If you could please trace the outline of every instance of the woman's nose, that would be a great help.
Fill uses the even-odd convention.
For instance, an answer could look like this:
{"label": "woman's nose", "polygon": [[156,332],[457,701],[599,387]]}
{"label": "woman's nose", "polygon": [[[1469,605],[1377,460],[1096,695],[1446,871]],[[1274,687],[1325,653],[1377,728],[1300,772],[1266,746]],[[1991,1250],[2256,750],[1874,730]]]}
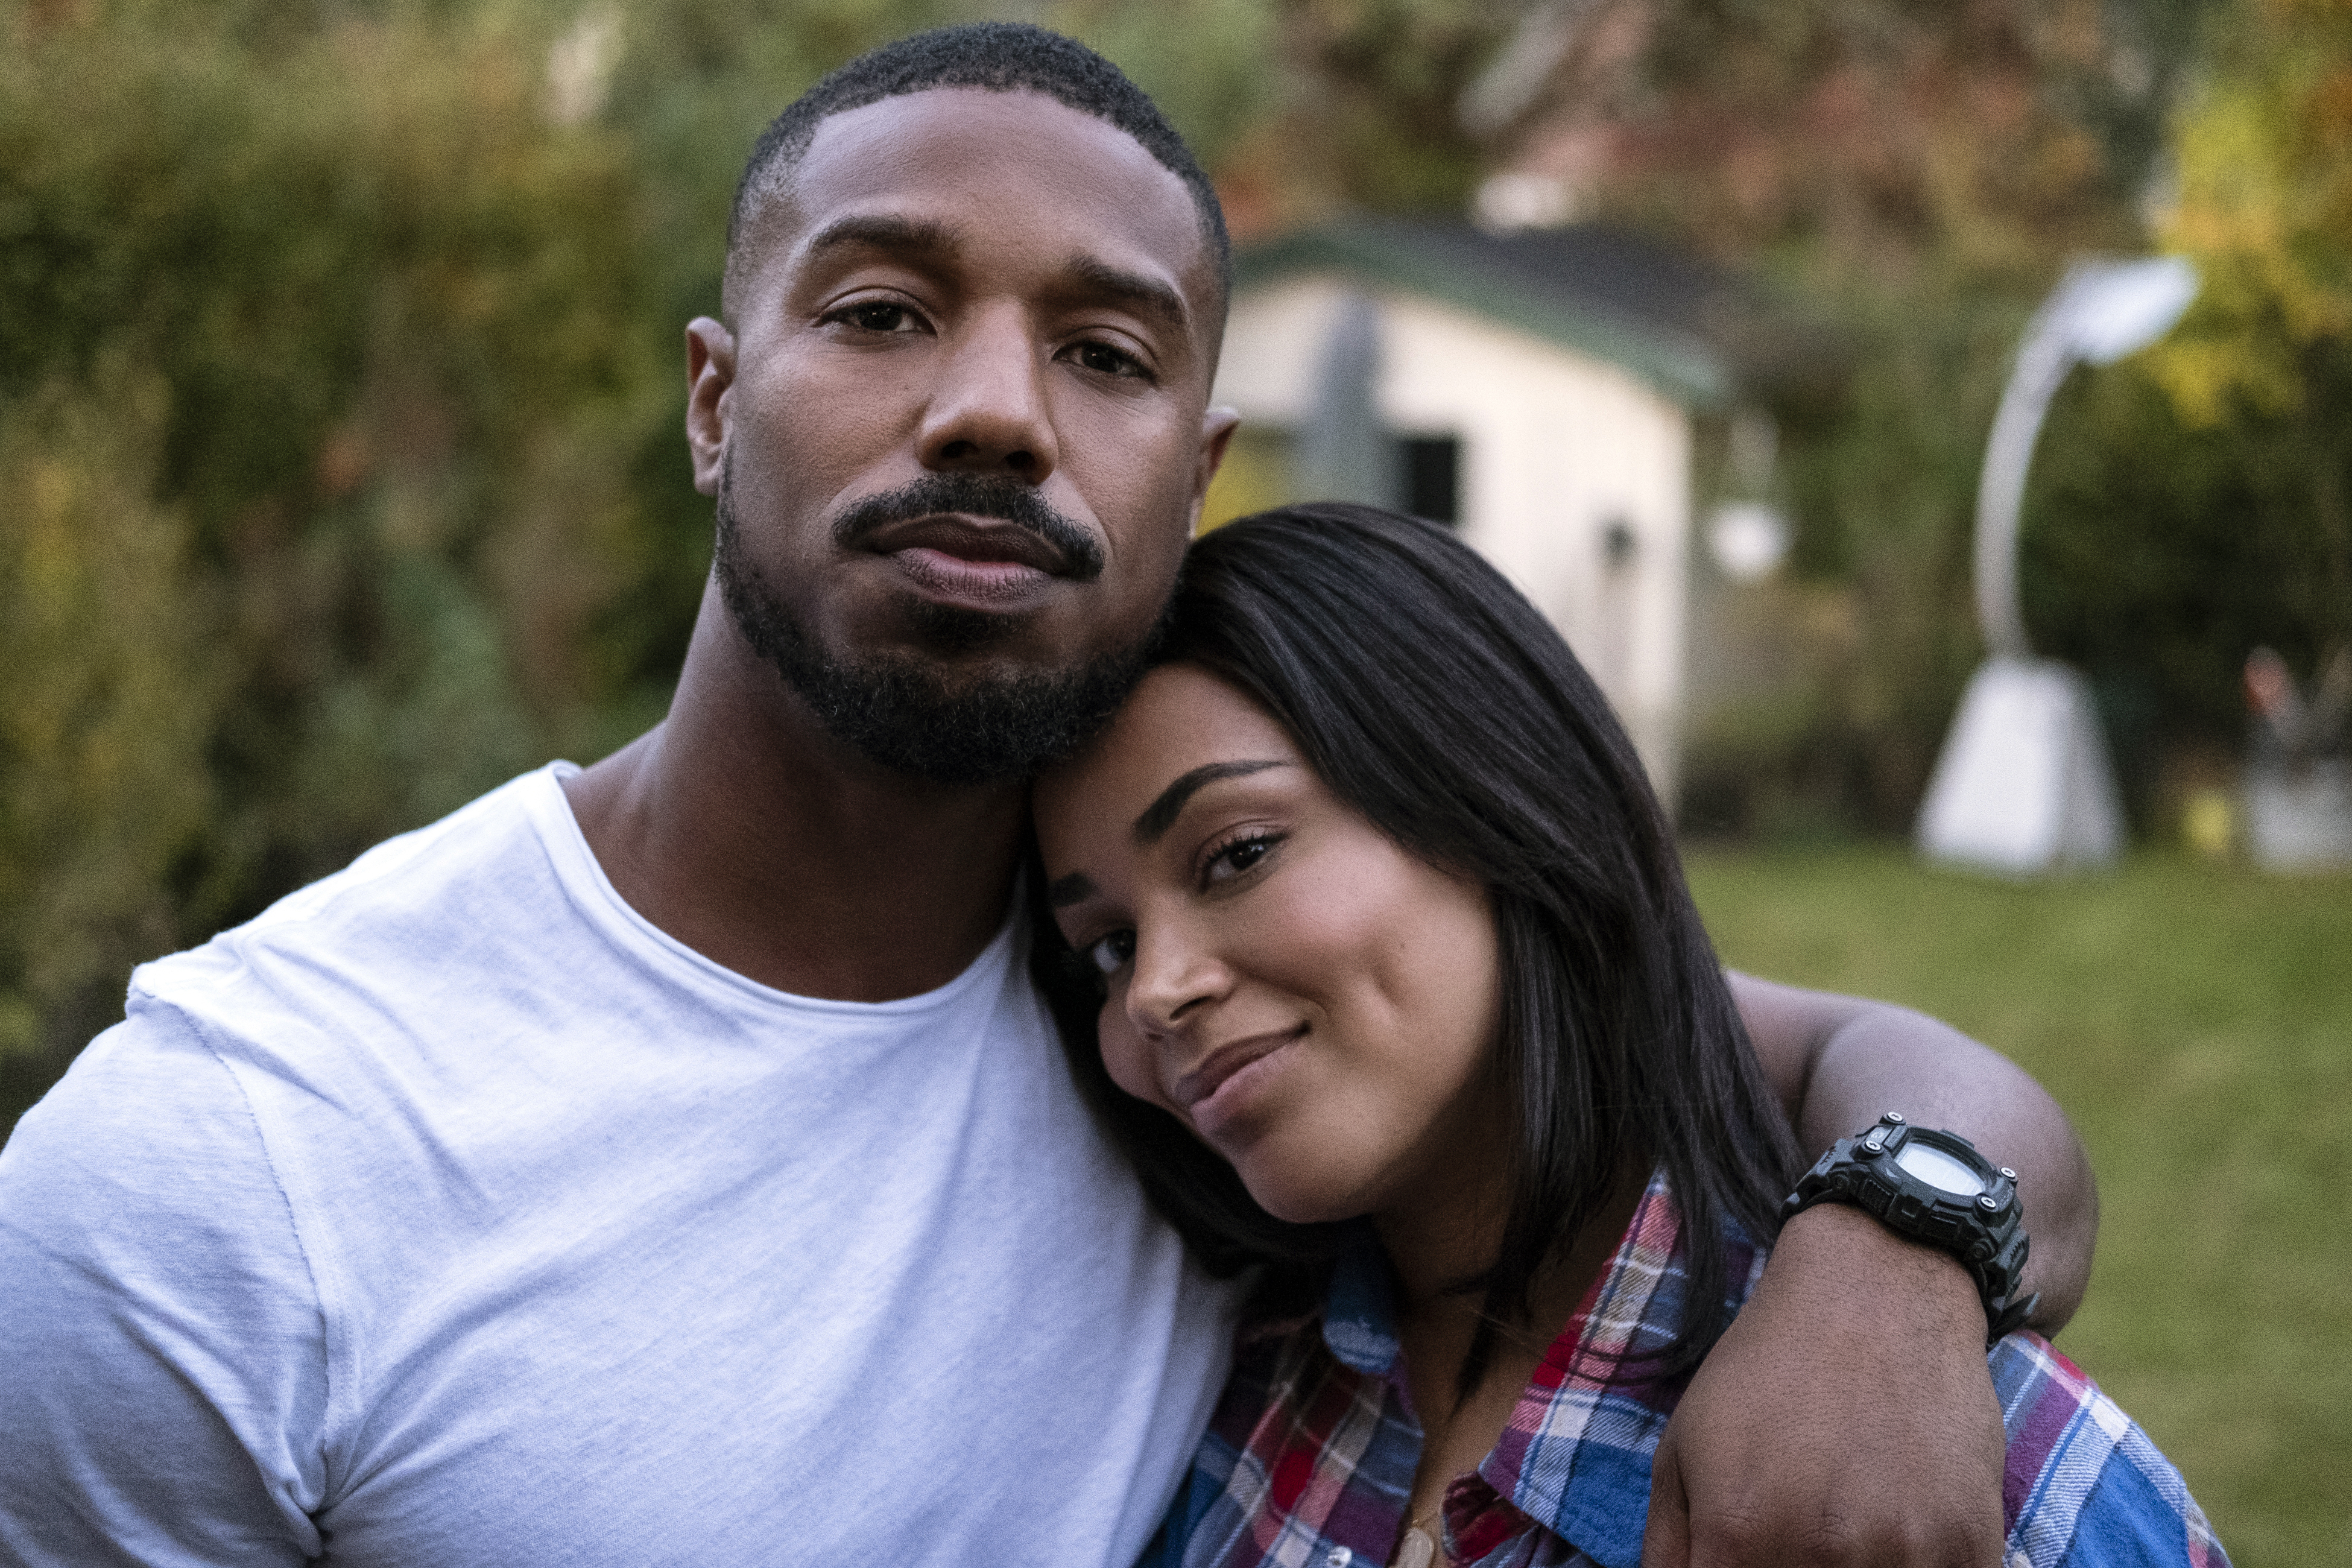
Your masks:
{"label": "woman's nose", "polygon": [[1173,1034],[1194,1021],[1231,986],[1231,971],[1204,945],[1179,928],[1158,931],[1139,930],[1126,1000],[1127,1012],[1137,1027],[1148,1036]]}

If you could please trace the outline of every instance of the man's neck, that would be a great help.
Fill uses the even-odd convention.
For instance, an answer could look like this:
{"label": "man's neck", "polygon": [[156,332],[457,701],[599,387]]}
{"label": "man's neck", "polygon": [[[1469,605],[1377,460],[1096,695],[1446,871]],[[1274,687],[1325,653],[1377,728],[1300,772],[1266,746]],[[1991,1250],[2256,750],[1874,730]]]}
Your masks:
{"label": "man's neck", "polygon": [[774,672],[742,646],[714,591],[707,595],[668,719],[635,742],[566,782],[566,795],[589,846],[622,898],[660,929],[727,968],[776,989],[808,996],[873,1003],[919,994],[947,983],[971,963],[1002,927],[1026,807],[1020,784],[958,790],[923,784],[876,764],[835,742]]}

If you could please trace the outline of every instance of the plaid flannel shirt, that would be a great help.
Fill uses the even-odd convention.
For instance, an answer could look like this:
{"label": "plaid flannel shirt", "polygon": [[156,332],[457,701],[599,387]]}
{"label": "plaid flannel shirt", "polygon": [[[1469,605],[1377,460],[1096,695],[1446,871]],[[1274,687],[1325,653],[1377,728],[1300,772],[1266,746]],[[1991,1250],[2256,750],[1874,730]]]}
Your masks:
{"label": "plaid flannel shirt", "polygon": [[[1187,1479],[1143,1562],[1147,1568],[1375,1568],[1389,1563],[1401,1534],[1423,1438],[1407,1394],[1384,1261],[1369,1247],[1341,1260],[1319,1313],[1243,1328],[1233,1373]],[[1449,1554],[1478,1568],[1637,1568],[1647,1511],[1653,1455],[1685,1382],[1645,1376],[1640,1355],[1669,1340],[1688,1280],[1675,1255],[1680,1218],[1662,1172],[1652,1178],[1620,1247],[1535,1373],[1487,1459],[1448,1489],[1442,1514]],[[2008,1432],[2004,1494],[2008,1568],[2143,1564],[2227,1568],[2227,1558],[2172,1465],[2088,1377],[2037,1334],[2021,1331],[2000,1341],[1988,1358]],[[1762,1271],[1765,1253],[1735,1234],[1727,1237],[1735,1304],[1748,1299]]]}

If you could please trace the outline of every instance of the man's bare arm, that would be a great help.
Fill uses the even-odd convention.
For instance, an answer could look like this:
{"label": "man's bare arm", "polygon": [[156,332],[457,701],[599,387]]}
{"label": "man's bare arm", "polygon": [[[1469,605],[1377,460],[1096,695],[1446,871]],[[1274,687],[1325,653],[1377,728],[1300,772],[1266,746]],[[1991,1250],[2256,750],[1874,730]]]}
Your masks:
{"label": "man's bare arm", "polygon": [[1969,1138],[1988,1159],[2015,1170],[2032,1245],[2025,1286],[2042,1296],[2030,1325],[2046,1335],[2055,1334],[2074,1315],[2088,1283],[2097,1225],[2097,1191],[2085,1152],[2067,1117],[2036,1081],[2007,1058],[1937,1019],[1906,1008],[1778,984],[1734,972],[1730,976],[1733,994],[1758,1054],[1809,1157],[1816,1157],[1838,1138],[1859,1132],[1886,1110],[1899,1110],[1918,1125],[1948,1129]]}
{"label": "man's bare arm", "polygon": [[[1859,1209],[1826,1203],[1786,1225],[1753,1295],[1694,1377],[1658,1447],[1643,1552],[1644,1568],[1999,1568],[2003,1551],[2003,1426],[1984,1358],[1986,1320],[1972,1279],[1951,1256],[1898,1236]],[[1968,1136],[1986,1156],[2018,1171],[2032,1247],[2027,1284],[2043,1293],[2034,1325],[2049,1332],[2066,1321],[2082,1297],[2093,1249],[2097,1200],[2084,1154],[2065,1117],[2036,1082],[2004,1058],[1937,1021],[1901,1007],[1790,988],[1734,973],[1731,985],[1759,1056],[1811,1156],[1890,1110]]]}

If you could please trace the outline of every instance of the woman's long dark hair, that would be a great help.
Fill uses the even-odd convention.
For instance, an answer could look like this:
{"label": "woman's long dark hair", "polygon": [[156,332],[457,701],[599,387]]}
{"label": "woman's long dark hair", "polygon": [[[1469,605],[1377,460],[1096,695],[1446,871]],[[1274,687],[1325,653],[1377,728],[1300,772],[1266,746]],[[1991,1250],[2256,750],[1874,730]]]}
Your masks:
{"label": "woman's long dark hair", "polygon": [[[1515,1119],[1511,1202],[1498,1256],[1476,1281],[1487,1323],[1524,1321],[1531,1279],[1601,1207],[1630,1163],[1664,1165],[1682,1215],[1689,1287],[1665,1371],[1695,1364],[1729,1321],[1727,1259],[1716,1239],[1727,1218],[1765,1244],[1801,1162],[1783,1115],[1753,1056],[1720,967],[1686,889],[1668,825],[1622,727],[1559,635],[1499,573],[1446,531],[1370,507],[1317,503],[1263,512],[1206,535],[1189,552],[1154,661],[1201,667],[1254,699],[1282,724],[1333,793],[1412,855],[1486,886],[1497,921],[1501,974],[1496,1068]],[[1101,1063],[1094,1028],[1100,994],[1072,985],[1051,921],[1042,921],[1038,965],[1081,1085],[1133,1160],[1153,1200],[1213,1268],[1328,1259],[1340,1227],[1289,1226],[1258,1209],[1230,1166],[1160,1110],[1118,1091]],[[1475,1385],[1492,1342],[1482,1333],[1463,1386]]]}

